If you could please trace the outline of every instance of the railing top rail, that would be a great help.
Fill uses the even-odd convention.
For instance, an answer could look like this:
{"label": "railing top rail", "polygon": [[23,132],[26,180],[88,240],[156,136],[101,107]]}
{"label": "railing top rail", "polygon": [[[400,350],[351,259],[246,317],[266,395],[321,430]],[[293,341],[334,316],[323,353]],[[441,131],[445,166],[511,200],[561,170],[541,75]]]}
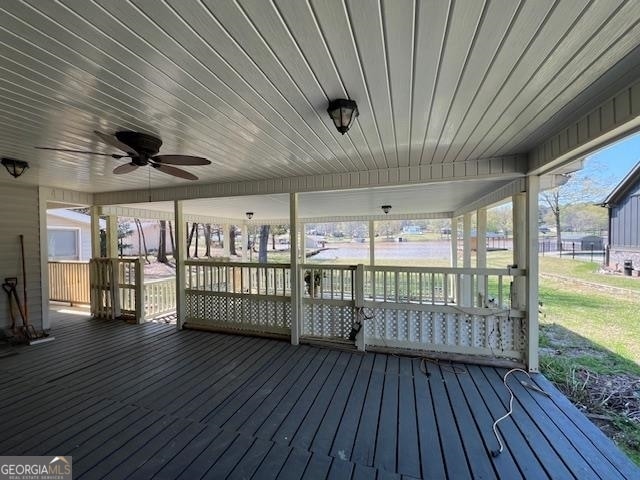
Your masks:
{"label": "railing top rail", "polygon": [[522,276],[526,275],[525,269],[509,268],[462,268],[440,267],[414,267],[392,266],[379,266],[365,266],[365,271],[392,272],[427,273],[444,274],[491,275],[518,276]]}
{"label": "railing top rail", "polygon": [[187,266],[197,266],[208,265],[220,267],[258,267],[263,268],[286,269],[290,268],[290,263],[268,263],[246,262],[228,262],[205,260],[192,260],[185,260],[184,264]]}
{"label": "railing top rail", "polygon": [[304,263],[298,265],[302,269],[326,269],[347,270],[357,270],[357,265],[336,264],[316,263]]}
{"label": "railing top rail", "polygon": [[171,277],[156,279],[152,279],[146,280],[145,278],[144,284],[146,285],[166,282],[167,283],[171,283],[175,282],[175,276]]}
{"label": "railing top rail", "polygon": [[87,264],[90,262],[87,260],[48,260],[49,265],[50,264]]}

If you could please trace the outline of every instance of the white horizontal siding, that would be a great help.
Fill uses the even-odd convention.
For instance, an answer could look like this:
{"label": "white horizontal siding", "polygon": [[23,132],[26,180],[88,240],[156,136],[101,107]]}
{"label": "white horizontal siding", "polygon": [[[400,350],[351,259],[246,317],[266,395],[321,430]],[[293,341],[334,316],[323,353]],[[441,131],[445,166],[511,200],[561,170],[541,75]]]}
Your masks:
{"label": "white horizontal siding", "polygon": [[[0,216],[0,281],[7,277],[18,277],[18,290],[21,301],[23,296],[19,234],[24,235],[27,285],[28,309],[29,320],[38,330],[42,326],[42,309],[39,226],[38,197],[38,188],[5,184],[0,186],[0,204],[3,210]],[[0,297],[0,328],[4,330],[9,327],[11,322],[8,309],[7,295],[3,293]]]}

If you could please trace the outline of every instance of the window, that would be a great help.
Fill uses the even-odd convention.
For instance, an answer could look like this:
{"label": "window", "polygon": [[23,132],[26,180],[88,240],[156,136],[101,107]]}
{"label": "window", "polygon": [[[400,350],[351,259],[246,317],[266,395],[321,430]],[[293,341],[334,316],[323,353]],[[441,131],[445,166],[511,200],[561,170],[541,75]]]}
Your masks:
{"label": "window", "polygon": [[79,260],[79,229],[68,229],[50,228],[47,229],[48,237],[48,256],[50,260]]}

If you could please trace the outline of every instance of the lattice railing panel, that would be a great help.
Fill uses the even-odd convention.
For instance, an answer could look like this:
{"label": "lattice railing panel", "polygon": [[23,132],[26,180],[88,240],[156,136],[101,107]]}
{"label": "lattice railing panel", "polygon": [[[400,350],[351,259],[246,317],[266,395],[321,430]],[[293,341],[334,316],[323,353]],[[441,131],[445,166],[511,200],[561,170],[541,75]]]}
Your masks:
{"label": "lattice railing panel", "polygon": [[364,322],[366,344],[372,346],[391,347],[430,351],[446,352],[520,359],[522,358],[526,342],[524,319],[513,318],[498,312],[483,314],[471,314],[460,312],[439,312],[419,310],[382,308],[378,307],[373,310],[373,317]]}
{"label": "lattice railing panel", "polygon": [[322,303],[304,303],[303,307],[302,330],[301,335],[308,336],[328,338],[337,338],[344,339],[348,338],[354,324],[355,318],[355,308],[351,305],[333,305]]}
{"label": "lattice railing panel", "polygon": [[211,292],[186,291],[186,323],[194,326],[213,327],[224,330],[235,331],[250,331],[256,333],[273,333],[289,335],[291,326],[291,305],[287,298],[269,298],[244,295],[222,295]]}

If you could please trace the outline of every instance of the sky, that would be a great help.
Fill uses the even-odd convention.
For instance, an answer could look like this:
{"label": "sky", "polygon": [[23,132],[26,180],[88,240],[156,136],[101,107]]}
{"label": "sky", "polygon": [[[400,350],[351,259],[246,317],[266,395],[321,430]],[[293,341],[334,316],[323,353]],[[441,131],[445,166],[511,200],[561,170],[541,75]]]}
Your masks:
{"label": "sky", "polygon": [[600,180],[604,183],[608,184],[613,188],[624,178],[640,159],[640,133],[637,133],[597,152],[589,156],[586,161],[585,166],[582,172],[585,176]]}

